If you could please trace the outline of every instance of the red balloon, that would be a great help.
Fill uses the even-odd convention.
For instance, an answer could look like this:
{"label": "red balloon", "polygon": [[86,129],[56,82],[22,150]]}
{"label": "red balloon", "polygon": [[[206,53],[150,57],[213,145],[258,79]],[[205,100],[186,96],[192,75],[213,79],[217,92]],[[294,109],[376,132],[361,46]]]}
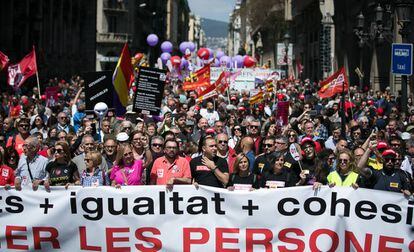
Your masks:
{"label": "red balloon", "polygon": [[277,97],[279,101],[282,101],[283,100],[285,96],[282,94],[278,94]]}
{"label": "red balloon", "polygon": [[57,93],[57,95],[59,98],[63,96],[62,93]]}
{"label": "red balloon", "polygon": [[143,58],[143,54],[141,53],[136,53],[134,57],[135,59],[139,61]]}
{"label": "red balloon", "polygon": [[46,98],[46,95],[41,95],[41,100],[46,100],[47,96]]}
{"label": "red balloon", "polygon": [[181,58],[178,56],[172,56],[170,59],[173,66],[175,67],[179,67],[181,63]]}
{"label": "red balloon", "polygon": [[209,59],[210,54],[207,48],[200,48],[197,53],[197,54],[200,59],[207,60]]}
{"label": "red balloon", "polygon": [[305,97],[304,94],[300,94],[299,97],[300,100],[304,100]]}
{"label": "red balloon", "polygon": [[254,58],[250,56],[246,56],[244,59],[244,63],[243,61],[245,67],[249,68],[255,66],[256,63]]}

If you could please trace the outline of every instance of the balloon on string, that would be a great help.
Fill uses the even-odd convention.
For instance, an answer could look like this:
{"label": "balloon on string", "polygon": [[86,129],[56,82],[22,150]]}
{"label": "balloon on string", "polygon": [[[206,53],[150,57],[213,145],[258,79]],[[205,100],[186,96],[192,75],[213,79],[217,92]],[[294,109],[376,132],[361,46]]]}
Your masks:
{"label": "balloon on string", "polygon": [[162,52],[166,52],[171,53],[173,50],[173,44],[169,41],[165,41],[161,44],[161,48]]}
{"label": "balloon on string", "polygon": [[216,58],[215,58],[212,65],[215,67],[220,67],[220,61]]}
{"label": "balloon on string", "polygon": [[181,58],[178,56],[172,56],[170,59],[171,63],[173,67],[179,67],[181,63]]}
{"label": "balloon on string", "polygon": [[155,34],[151,34],[147,36],[147,44],[152,47],[156,45],[158,42],[158,36]]}
{"label": "balloon on string", "polygon": [[189,45],[187,41],[183,41],[185,42],[181,42],[179,46],[180,52],[183,54],[185,54],[186,49],[189,48]]}
{"label": "balloon on string", "polygon": [[217,51],[216,52],[216,58],[220,60],[221,57],[225,55],[225,53],[223,51],[219,50]]}
{"label": "balloon on string", "polygon": [[209,59],[210,55],[210,53],[208,49],[206,48],[200,48],[197,53],[198,57],[201,59],[205,60]]}
{"label": "balloon on string", "polygon": [[243,66],[243,57],[241,55],[237,55],[232,58],[233,67],[237,66],[237,68],[242,68]]}
{"label": "balloon on string", "polygon": [[220,60],[220,65],[222,66],[226,66],[228,68],[232,67],[231,66],[231,58],[229,56],[225,55],[224,55],[220,58],[219,62]]}
{"label": "balloon on string", "polygon": [[243,63],[245,67],[250,68],[256,65],[254,64],[256,63],[254,58],[248,55],[247,54],[244,58]]}
{"label": "balloon on string", "polygon": [[212,49],[208,48],[207,49],[209,52],[209,59],[213,58],[214,57],[214,53]]}
{"label": "balloon on string", "polygon": [[188,46],[188,49],[192,52],[196,51],[195,50],[195,44],[192,42],[187,42]]}
{"label": "balloon on string", "polygon": [[163,52],[160,57],[162,61],[163,65],[164,63],[164,66],[171,57],[170,53],[166,52]]}
{"label": "balloon on string", "polygon": [[41,95],[41,100],[45,101],[47,97],[45,96],[47,95]]}
{"label": "balloon on string", "polygon": [[183,69],[183,70],[188,68],[189,64],[189,63],[184,57],[180,59],[182,60],[181,61],[180,68]]}

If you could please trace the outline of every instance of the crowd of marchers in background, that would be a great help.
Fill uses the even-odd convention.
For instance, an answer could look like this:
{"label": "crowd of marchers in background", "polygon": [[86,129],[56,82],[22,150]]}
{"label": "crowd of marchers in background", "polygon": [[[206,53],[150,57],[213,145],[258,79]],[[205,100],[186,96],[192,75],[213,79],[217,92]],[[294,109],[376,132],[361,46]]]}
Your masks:
{"label": "crowd of marchers in background", "polygon": [[[373,189],[403,193],[408,196],[413,192],[414,142],[414,105],[411,96],[405,107],[400,106],[399,98],[388,90],[362,92],[351,86],[343,104],[339,96],[322,100],[316,95],[315,84],[308,81],[278,81],[275,94],[267,96],[261,104],[249,105],[249,92],[232,90],[215,98],[197,104],[195,91],[185,92],[176,84],[166,85],[160,116],[149,116],[134,112],[131,105],[123,117],[116,117],[114,111],[110,109],[101,122],[85,111],[84,81],[78,75],[69,80],[51,79],[49,85],[59,87],[58,99],[51,101],[40,94],[38,88],[17,92],[2,92],[0,112],[0,185],[18,190],[27,187],[37,189],[39,185],[53,191],[53,186],[112,186],[117,187],[147,185],[165,185],[170,188],[178,184],[206,185],[234,190],[248,190],[312,185],[315,189],[323,185]],[[277,111],[277,102],[289,102],[287,123],[283,123]]]}

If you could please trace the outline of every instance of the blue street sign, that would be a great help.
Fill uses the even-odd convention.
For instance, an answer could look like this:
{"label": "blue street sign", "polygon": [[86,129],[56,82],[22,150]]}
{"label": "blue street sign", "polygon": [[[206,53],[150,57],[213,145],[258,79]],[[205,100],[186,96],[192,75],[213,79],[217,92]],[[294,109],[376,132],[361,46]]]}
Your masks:
{"label": "blue street sign", "polygon": [[392,72],[393,74],[408,75],[412,75],[413,71],[413,44],[399,43],[393,43],[392,46]]}

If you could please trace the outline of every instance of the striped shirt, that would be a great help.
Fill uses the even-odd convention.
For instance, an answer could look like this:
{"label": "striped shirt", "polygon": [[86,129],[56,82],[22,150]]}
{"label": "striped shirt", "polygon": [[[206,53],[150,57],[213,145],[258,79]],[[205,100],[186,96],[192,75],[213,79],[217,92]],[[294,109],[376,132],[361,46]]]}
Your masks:
{"label": "striped shirt", "polygon": [[100,168],[96,168],[94,171],[93,175],[89,174],[86,170],[83,171],[80,179],[81,181],[81,185],[84,187],[98,186],[109,185],[110,183],[108,175],[101,169]]}

